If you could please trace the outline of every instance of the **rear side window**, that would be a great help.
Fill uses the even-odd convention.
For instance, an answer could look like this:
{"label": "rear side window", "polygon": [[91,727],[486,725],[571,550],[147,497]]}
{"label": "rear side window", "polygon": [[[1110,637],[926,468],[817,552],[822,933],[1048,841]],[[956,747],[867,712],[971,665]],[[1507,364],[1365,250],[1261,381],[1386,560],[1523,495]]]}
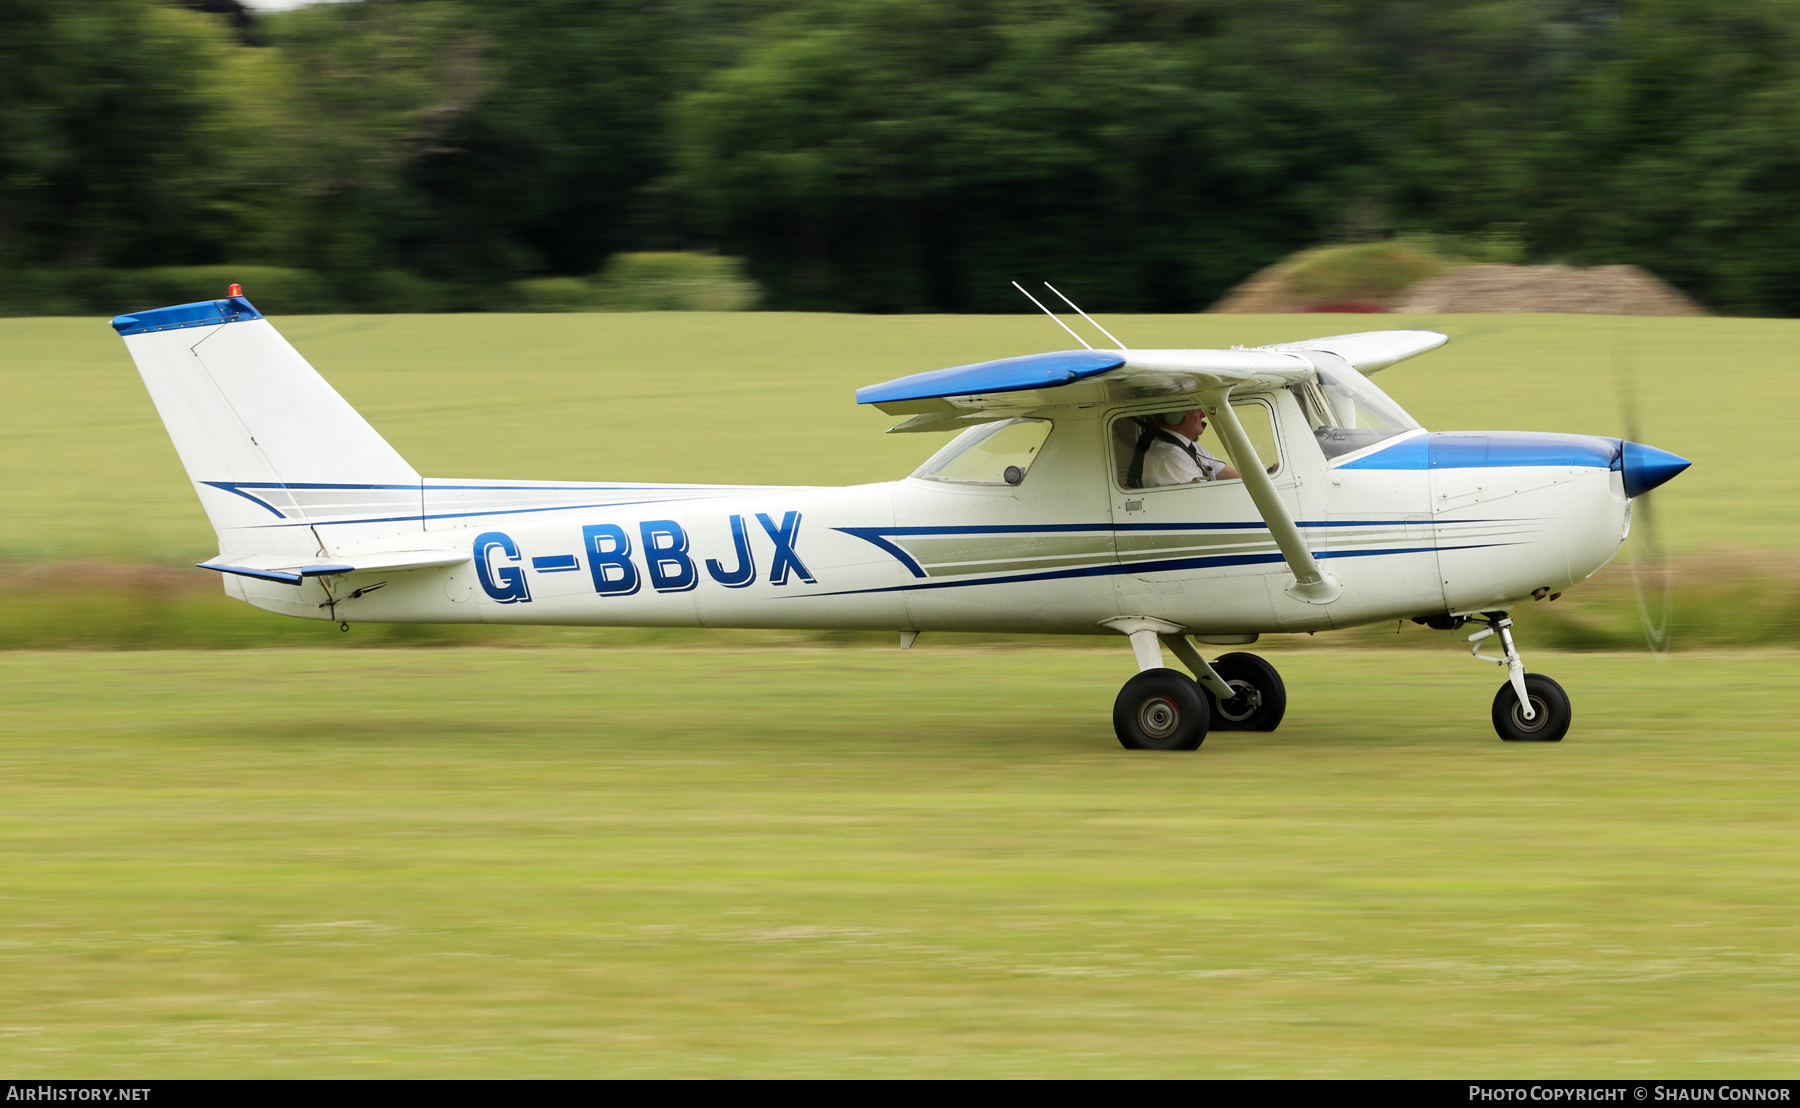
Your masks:
{"label": "rear side window", "polygon": [[965,431],[925,462],[912,476],[924,479],[957,483],[991,485],[1016,485],[1022,482],[1040,453],[1053,425],[1047,419],[1015,418],[976,426]]}

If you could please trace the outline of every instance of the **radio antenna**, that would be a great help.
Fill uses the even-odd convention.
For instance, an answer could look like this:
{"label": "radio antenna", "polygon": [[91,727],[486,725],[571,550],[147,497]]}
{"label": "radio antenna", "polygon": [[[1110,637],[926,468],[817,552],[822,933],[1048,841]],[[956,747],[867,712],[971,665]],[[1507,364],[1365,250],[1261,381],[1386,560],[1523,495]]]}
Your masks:
{"label": "radio antenna", "polygon": [[1043,311],[1055,322],[1066,331],[1086,348],[1092,351],[1093,347],[1070,328],[1047,307],[1039,301],[1027,291],[1015,280],[1011,284]]}
{"label": "radio antenna", "polygon": [[1116,348],[1120,350],[1126,349],[1125,345],[1080,308],[1071,300],[1052,285],[1046,281],[1044,285],[1053,292],[1092,325],[1114,343]]}

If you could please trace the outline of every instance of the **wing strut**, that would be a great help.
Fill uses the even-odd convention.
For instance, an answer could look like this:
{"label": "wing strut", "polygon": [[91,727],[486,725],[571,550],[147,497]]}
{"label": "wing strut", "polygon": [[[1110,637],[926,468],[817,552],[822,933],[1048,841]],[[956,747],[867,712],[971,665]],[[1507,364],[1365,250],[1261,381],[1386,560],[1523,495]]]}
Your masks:
{"label": "wing strut", "polygon": [[1208,412],[1263,521],[1272,534],[1296,581],[1286,591],[1289,595],[1310,604],[1327,604],[1336,600],[1344,589],[1336,576],[1322,569],[1308,547],[1281,499],[1229,401],[1230,388],[1211,393],[1207,398]]}

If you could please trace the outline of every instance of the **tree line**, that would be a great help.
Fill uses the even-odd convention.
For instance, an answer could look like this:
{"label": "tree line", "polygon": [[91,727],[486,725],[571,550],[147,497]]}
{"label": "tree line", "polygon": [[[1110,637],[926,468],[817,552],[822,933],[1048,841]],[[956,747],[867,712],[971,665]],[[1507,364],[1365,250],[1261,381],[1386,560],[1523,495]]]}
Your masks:
{"label": "tree line", "polygon": [[0,275],[51,282],[57,274],[232,263],[306,272],[351,304],[480,308],[511,281],[593,274],[620,251],[691,250],[741,256],[772,308],[881,312],[1020,310],[1010,279],[1048,277],[1107,311],[1185,311],[1203,307],[1250,273],[1305,245],[1419,233],[1515,243],[1520,260],[1642,264],[1720,312],[1800,315],[1800,8],[1777,0],[898,0],[364,0],[248,17],[229,0],[0,0]]}

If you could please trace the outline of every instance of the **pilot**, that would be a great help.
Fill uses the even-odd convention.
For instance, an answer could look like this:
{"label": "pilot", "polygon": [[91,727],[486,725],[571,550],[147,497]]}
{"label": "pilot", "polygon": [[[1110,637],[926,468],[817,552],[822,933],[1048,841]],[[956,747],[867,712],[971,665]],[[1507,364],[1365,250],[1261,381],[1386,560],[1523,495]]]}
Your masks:
{"label": "pilot", "polygon": [[1144,430],[1135,453],[1141,460],[1141,479],[1135,487],[1149,488],[1206,481],[1237,479],[1240,475],[1235,468],[1226,464],[1195,443],[1206,429],[1206,414],[1201,408],[1183,412],[1167,413],[1139,421]]}

